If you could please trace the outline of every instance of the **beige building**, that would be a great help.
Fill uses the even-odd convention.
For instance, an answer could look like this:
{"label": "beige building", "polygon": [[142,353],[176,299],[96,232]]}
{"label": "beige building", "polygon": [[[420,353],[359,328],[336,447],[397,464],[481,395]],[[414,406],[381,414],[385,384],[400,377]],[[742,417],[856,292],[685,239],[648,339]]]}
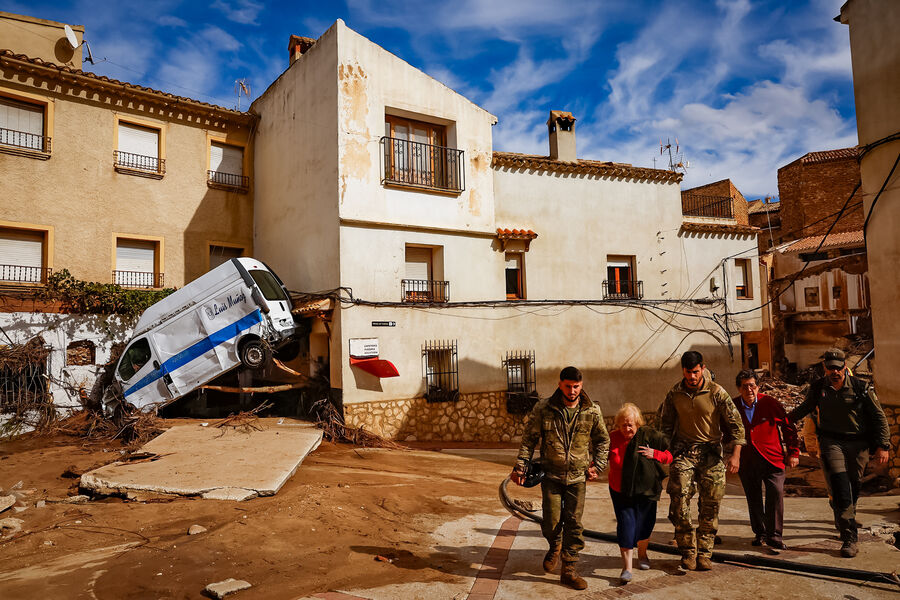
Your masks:
{"label": "beige building", "polygon": [[[251,115],[80,71],[82,49],[73,49],[66,39],[63,24],[0,13],[0,51],[0,221],[0,283],[29,285],[44,281],[51,272],[66,269],[78,279],[146,288],[181,286],[227,257],[253,252],[253,205],[250,138],[255,119]],[[75,28],[80,43],[83,28]]]}
{"label": "beige building", "polygon": [[[497,118],[337,21],[318,41],[293,37],[289,48],[292,64],[250,108],[260,119],[255,145],[257,256],[271,265],[292,289],[340,291],[330,320],[316,321],[310,341],[311,358],[330,364],[330,380],[349,422],[404,439],[512,439],[531,397],[552,393],[561,367],[575,363],[586,373],[586,386],[609,415],[624,401],[634,401],[647,411],[655,411],[666,390],[681,376],[677,361],[684,350],[697,349],[726,384],[740,367],[740,331],[760,329],[758,275],[748,266],[757,260],[756,230],[729,218],[683,215],[677,173],[576,158],[575,117],[554,110],[548,122],[549,157],[492,151],[491,128]],[[744,313],[726,319],[725,310]]]}

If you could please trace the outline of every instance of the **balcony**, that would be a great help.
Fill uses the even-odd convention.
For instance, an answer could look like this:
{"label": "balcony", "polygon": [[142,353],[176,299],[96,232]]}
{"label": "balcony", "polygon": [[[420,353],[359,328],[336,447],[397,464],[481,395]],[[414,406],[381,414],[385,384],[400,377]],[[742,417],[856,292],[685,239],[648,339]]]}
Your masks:
{"label": "balcony", "polygon": [[160,159],[156,157],[140,155],[116,150],[113,152],[114,156],[114,167],[117,172],[160,179],[165,173],[165,159]]}
{"label": "balcony", "polygon": [[0,264],[0,282],[25,283],[46,283],[50,274],[51,274],[53,269],[42,267]]}
{"label": "balcony", "polygon": [[208,170],[208,176],[207,183],[210,188],[223,189],[228,191],[232,191],[246,194],[249,190],[249,177],[240,175],[210,170]]}
{"label": "balcony", "polygon": [[45,159],[49,158],[51,150],[51,137],[8,129],[4,128],[0,128],[0,148],[7,152],[15,154],[21,154]]}
{"label": "balcony", "polygon": [[162,273],[115,270],[112,272],[114,283],[123,287],[152,289],[153,288],[162,288],[164,285],[164,273]]}
{"label": "balcony", "polygon": [[401,283],[402,291],[402,302],[409,303],[441,303],[449,301],[449,281],[419,280],[407,279],[403,279]]}
{"label": "balcony", "polygon": [[682,194],[682,210],[684,216],[713,218],[724,219],[734,219],[733,206],[733,199],[729,196],[716,196],[693,194]]}
{"label": "balcony", "polygon": [[643,298],[643,281],[619,280],[603,280],[603,300],[626,300],[639,299]]}
{"label": "balcony", "polygon": [[456,149],[389,137],[381,137],[382,150],[383,184],[458,194],[465,189],[464,152]]}

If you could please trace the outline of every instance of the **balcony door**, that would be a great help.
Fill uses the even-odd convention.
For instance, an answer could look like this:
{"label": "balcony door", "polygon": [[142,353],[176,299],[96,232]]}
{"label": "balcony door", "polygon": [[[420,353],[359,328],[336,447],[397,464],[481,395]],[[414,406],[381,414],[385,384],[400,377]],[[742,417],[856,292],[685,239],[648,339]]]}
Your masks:
{"label": "balcony door", "polygon": [[634,283],[632,261],[629,257],[609,257],[607,263],[607,282],[608,287],[607,294],[611,297],[616,297],[629,298],[634,296]]}
{"label": "balcony door", "polygon": [[444,180],[446,158],[445,154],[445,130],[443,126],[390,116],[386,116],[385,135],[391,140],[386,146],[386,168],[390,170],[386,175],[389,180],[418,185],[429,186],[439,185]]}

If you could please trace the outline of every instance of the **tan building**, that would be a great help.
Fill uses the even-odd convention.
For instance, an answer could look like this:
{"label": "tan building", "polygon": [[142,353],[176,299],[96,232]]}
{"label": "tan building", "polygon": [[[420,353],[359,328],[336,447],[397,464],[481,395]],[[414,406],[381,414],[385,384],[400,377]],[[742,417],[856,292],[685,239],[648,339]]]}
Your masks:
{"label": "tan building", "polygon": [[[78,279],[136,287],[177,287],[205,272],[211,264],[236,254],[253,252],[253,204],[250,142],[254,118],[250,115],[78,70],[81,48],[68,55],[60,50],[68,47],[62,24],[0,13],[0,45],[11,44],[0,52],[0,214],[0,280],[5,284],[34,284],[45,280],[50,272],[66,268]],[[68,58],[69,65],[51,62]]]}
{"label": "tan building", "polygon": [[859,144],[862,149],[860,163],[865,216],[864,233],[868,252],[874,337],[875,346],[876,382],[880,400],[886,406],[891,426],[893,452],[892,467],[894,474],[900,472],[900,434],[897,429],[900,422],[900,344],[900,287],[897,283],[897,266],[900,262],[900,195],[898,164],[900,159],[900,47],[895,42],[896,31],[900,28],[900,3],[875,0],[850,0],[843,5],[838,19],[849,26]]}

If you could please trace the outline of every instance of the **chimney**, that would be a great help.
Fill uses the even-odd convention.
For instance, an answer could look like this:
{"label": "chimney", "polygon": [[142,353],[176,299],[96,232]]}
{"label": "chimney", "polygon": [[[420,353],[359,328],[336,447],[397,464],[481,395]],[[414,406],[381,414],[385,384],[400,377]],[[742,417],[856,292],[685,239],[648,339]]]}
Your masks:
{"label": "chimney", "polygon": [[549,134],[550,154],[551,159],[569,162],[576,162],[575,118],[570,112],[560,111],[550,111],[550,116],[547,122]]}
{"label": "chimney", "polygon": [[289,44],[288,48],[289,52],[289,66],[293,64],[298,58],[309,50],[317,41],[308,37],[290,35]]}

